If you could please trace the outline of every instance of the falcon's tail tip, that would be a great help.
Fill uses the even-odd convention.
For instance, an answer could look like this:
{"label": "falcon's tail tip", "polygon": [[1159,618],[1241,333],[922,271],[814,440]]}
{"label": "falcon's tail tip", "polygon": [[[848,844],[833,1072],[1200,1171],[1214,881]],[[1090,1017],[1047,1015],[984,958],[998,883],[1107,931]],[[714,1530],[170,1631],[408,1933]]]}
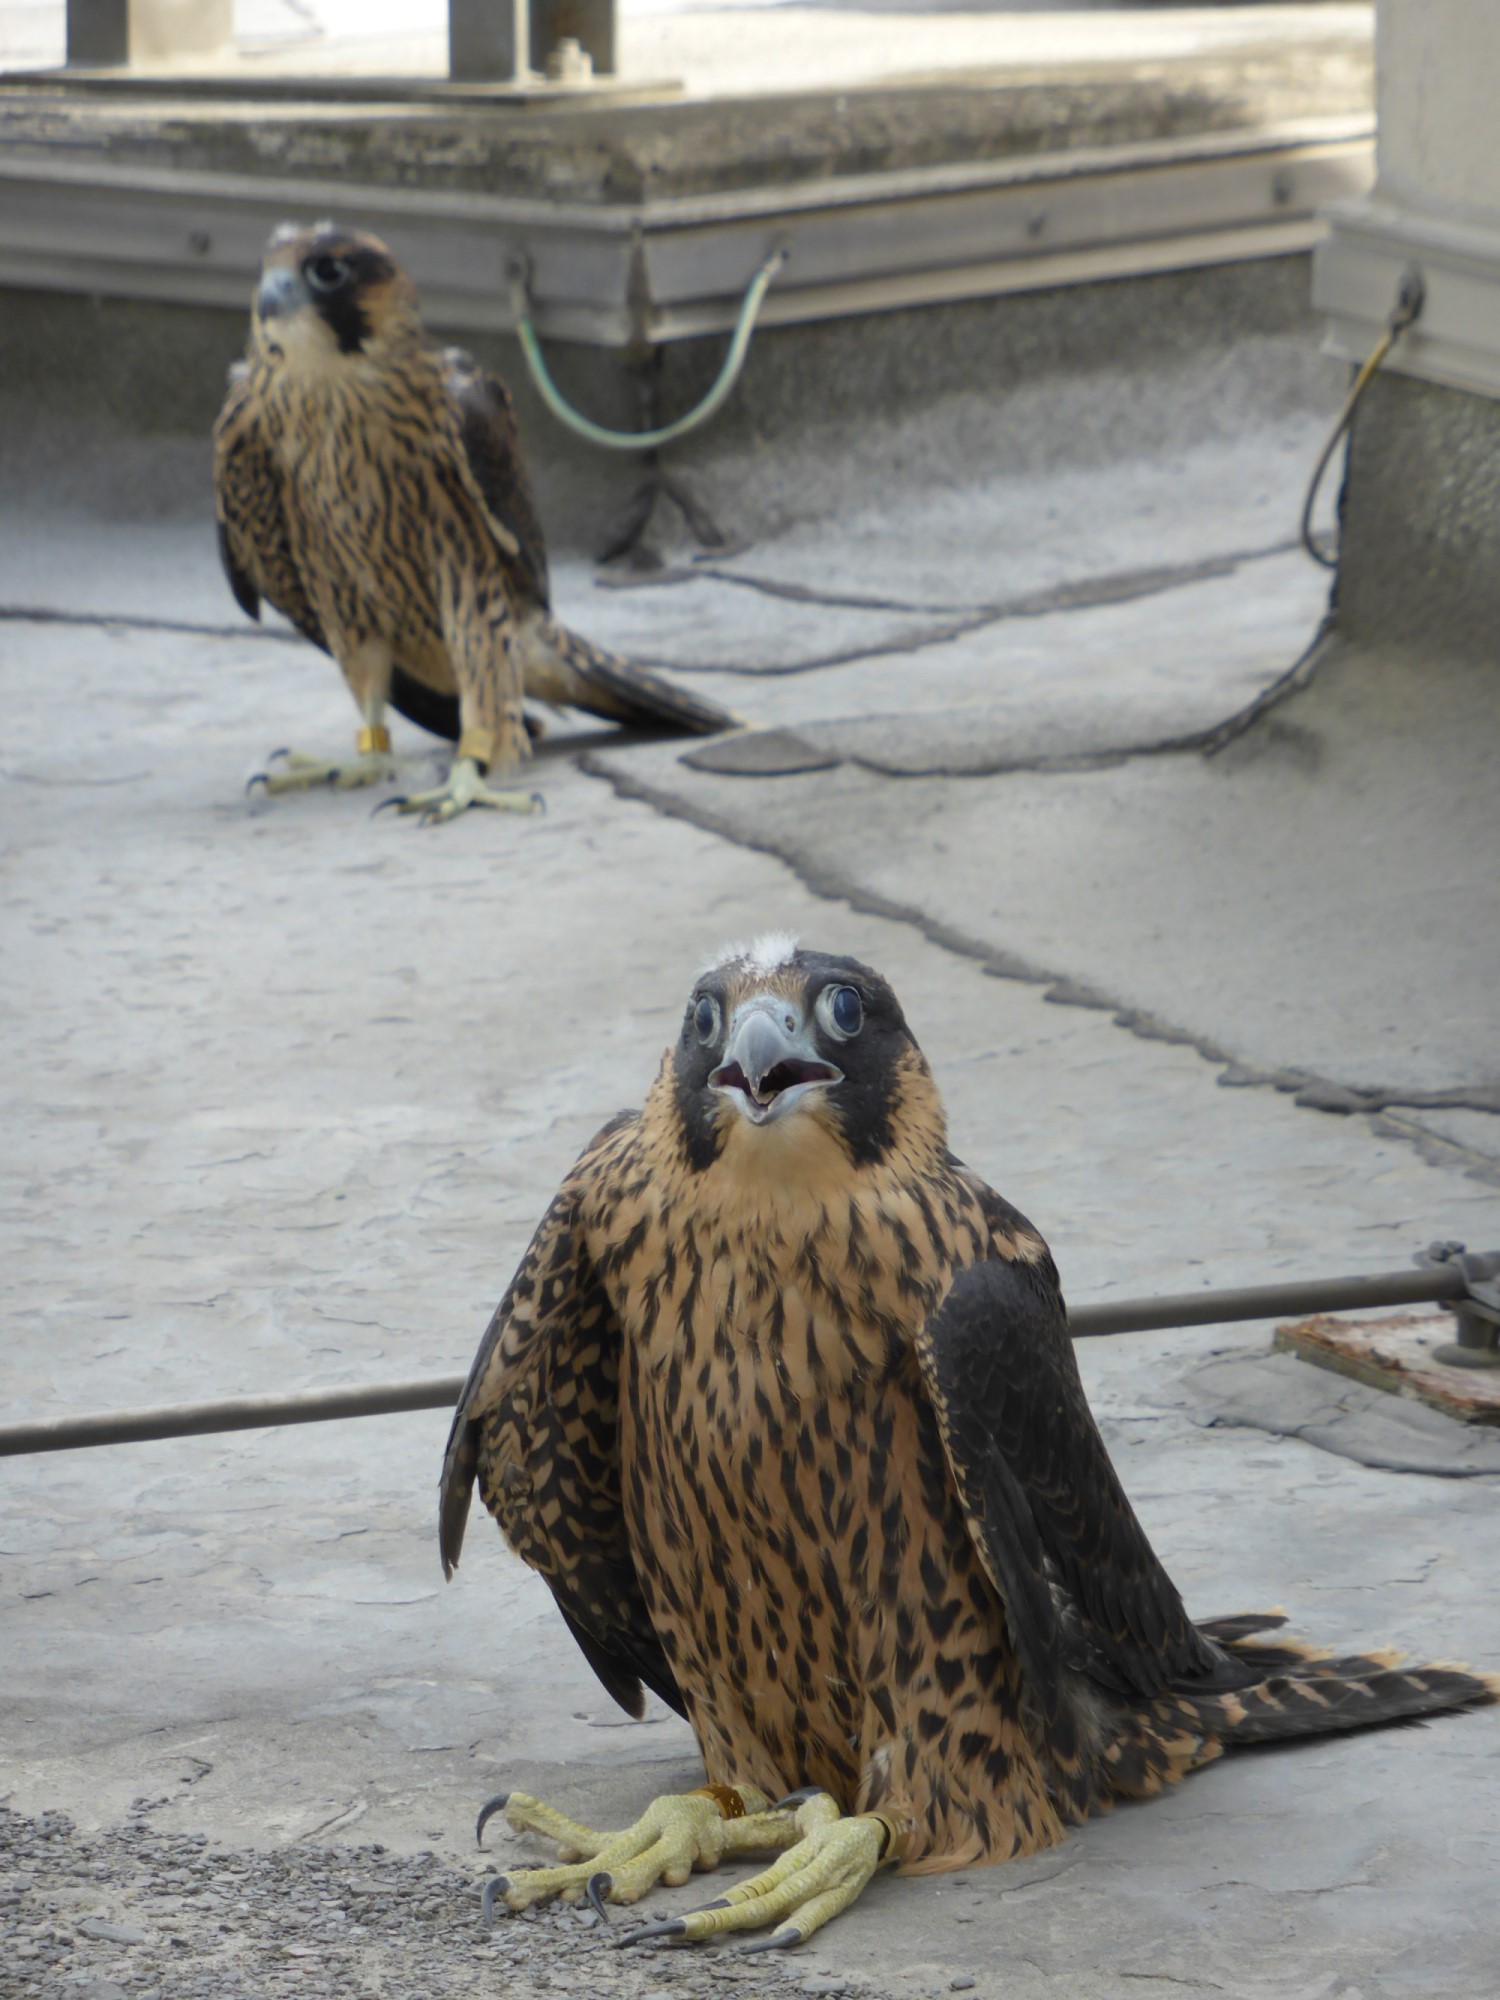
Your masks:
{"label": "falcon's tail tip", "polygon": [[629,725],[661,728],[688,735],[716,735],[744,727],[741,717],[655,673],[603,650],[548,616],[534,623],[527,638],[527,690],[532,696],[583,709]]}
{"label": "falcon's tail tip", "polygon": [[1226,1745],[1245,1745],[1411,1722],[1500,1701],[1500,1675],[1474,1672],[1466,1666],[1446,1662],[1402,1669],[1385,1664],[1382,1656],[1372,1654],[1330,1661],[1319,1670],[1282,1672],[1238,1692],[1217,1697],[1210,1726]]}

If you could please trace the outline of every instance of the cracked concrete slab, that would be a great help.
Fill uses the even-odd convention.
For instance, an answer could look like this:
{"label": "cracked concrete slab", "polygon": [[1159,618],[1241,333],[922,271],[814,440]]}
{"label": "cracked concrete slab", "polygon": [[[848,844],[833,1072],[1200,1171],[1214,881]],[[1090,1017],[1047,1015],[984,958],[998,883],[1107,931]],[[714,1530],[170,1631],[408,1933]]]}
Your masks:
{"label": "cracked concrete slab", "polygon": [[[14,494],[0,512],[0,612],[39,611],[61,618],[116,618],[147,621],[163,619],[252,636],[256,630],[232,599],[219,561],[212,508],[209,460],[203,456],[202,504],[192,518],[174,512],[109,523],[107,535],[110,561],[79,561],[80,514],[53,504],[22,506]],[[265,629],[275,629],[281,621],[268,609]],[[106,537],[96,528],[94,547]]]}
{"label": "cracked concrete slab", "polygon": [[[686,571],[678,581],[652,588],[598,591],[586,588],[591,579],[582,565],[568,565],[559,576],[554,597],[560,614],[617,651],[652,664],[700,674],[714,673],[768,682],[806,674],[844,659],[856,660],[885,652],[914,653],[962,629],[970,614],[961,605],[944,611],[912,612],[896,608],[800,602],[794,598],[743,589],[708,572]],[[748,690],[740,685],[734,699],[743,706]]]}
{"label": "cracked concrete slab", "polygon": [[1249,335],[1217,348],[1179,347],[1182,301],[1162,301],[1154,351],[1142,328],[1123,367],[1047,365],[1048,326],[1015,351],[997,353],[989,395],[955,394],[924,413],[920,428],[879,407],[831,453],[811,410],[805,428],[806,484],[816,494],[836,475],[840,492],[811,519],[799,509],[789,529],[711,565],[726,574],[796,584],[816,592],[858,592],[924,610],[989,606],[1024,593],[1123,571],[1228,558],[1293,539],[1307,479],[1347,385],[1347,373],[1320,357],[1307,331]]}
{"label": "cracked concrete slab", "polygon": [[[1269,967],[1258,1022],[1285,1062],[1302,1027],[1342,1008],[1346,1048],[1372,1034],[1371,995],[1331,991],[1323,961],[1348,949],[1329,883],[1359,884],[1374,942],[1363,974],[1379,998],[1389,856],[1352,836],[1398,807],[1415,870],[1477,835],[1478,787],[1439,826],[1422,736],[1461,779],[1489,742],[1438,662],[1404,708],[1374,666],[1337,700],[1291,718],[1328,731],[1320,819],[1311,778],[1286,749],[1193,776],[1198,801],[1062,780],[707,779],[663,747],[608,752],[614,783],[658,789],[660,813],[576,768],[565,727],[537,768],[551,810],[537,823],[475,817],[428,832],[369,816],[372,794],[247,801],[242,780],[274,743],[346,744],[352,710],[328,662],[299,647],[160,630],[0,625],[7,684],[0,895],[7,959],[26,973],[4,991],[1,1311],[10,1330],[7,1408],[15,1416],[462,1369],[541,1209],[582,1142],[647,1083],[694,968],[722,937],[779,925],[870,958],[892,977],[947,1095],[956,1148],[1046,1230],[1074,1301],[1401,1264],[1433,1236],[1500,1243],[1500,1194],[1454,1145],[1418,1151],[1396,1111],[1323,1117],[1273,1089],[1226,1089],[1192,1043],[1126,1033],[1102,1007],[1049,1005],[1046,985],[987,976],[1060,899],[1082,980],[1176,967],[1172,1005],[1226,1034],[1235,958],[1188,981],[1173,954],[1227,844],[1294,871],[1241,908]],[[88,1835],[140,1823],[247,1854],[434,1848],[442,1861],[439,1939],[461,1926],[476,1799],[515,1782],[608,1824],[701,1775],[686,1727],[657,1707],[643,1726],[612,1713],[539,1584],[478,1523],[456,1584],[440,1584],[432,1507],[445,1421],[435,1413],[0,1463],[0,1559],[7,1605],[0,1738],[11,1807],[70,1811]],[[1186,1989],[1256,2000],[1488,1995],[1498,1713],[1227,1761],[1165,1799],[1102,1820],[1032,1864],[922,1881],[886,1880],[787,1970],[882,1996],[971,1991],[988,2000]],[[1128,1490],[1197,1612],[1284,1605],[1308,1638],[1500,1663],[1490,1547],[1497,1475],[1393,1474],[1263,1425],[1207,1426],[1201,1380],[1213,1364],[1265,1377],[1265,1327],[1083,1342],[1080,1361]],[[66,552],[92,602],[182,619],[219,591],[212,564],[134,575],[141,542],[75,517]],[[1391,1014],[1440,1053],[1466,1050],[1465,962],[1448,948],[1475,903],[1428,907],[1441,975],[1391,992]],[[538,1923],[481,1938],[475,1912],[431,1989],[470,1971],[528,1997],[570,1975]],[[600,2000],[758,1985],[736,1957],[598,1955],[587,1966]],[[1334,727],[1354,714],[1384,744],[1373,776]],[[587,631],[605,596],[568,571],[565,610]],[[1146,638],[1093,671],[1130,693]],[[1330,1384],[1310,1368],[1283,1393],[1320,1410]],[[1273,930],[1292,899],[1312,941],[1294,951]],[[405,1979],[408,1960],[375,1940],[374,1973]],[[1298,827],[1350,851],[1298,851]],[[537,1851],[496,1838],[501,1863]],[[311,1964],[298,1990],[333,1992]],[[420,1870],[391,1893],[426,1897]]]}
{"label": "cracked concrete slab", "polygon": [[[1296,1086],[1322,1078],[1346,1087],[1326,1108],[1356,1110],[1360,1091],[1396,1103],[1404,1093],[1454,1092],[1448,1111],[1489,1103],[1496,1080],[1492,1001],[1500,959],[1493,855],[1500,823],[1487,773],[1494,757],[1494,707],[1487,669],[1440,656],[1423,661],[1334,650],[1307,686],[1221,754],[1142,759],[1114,768],[968,780],[886,779],[858,770],[750,782],[693,771],[675,748],[640,750],[604,760],[622,784],[780,855],[821,888],[885,911],[919,912],[1000,970],[1060,982],[1064,994],[1193,1037],[1213,1059]],[[900,836],[871,841],[872,814]],[[1433,980],[1442,982],[1442,1009],[1429,1005]],[[1486,1152],[1500,1155],[1500,1124]]]}
{"label": "cracked concrete slab", "polygon": [[[1258,697],[1302,650],[1326,608],[1326,582],[1298,551],[1229,566],[1225,574],[1166,584],[1114,604],[992,622],[909,651],[893,647],[834,669],[737,690],[739,710],[772,729],[785,728],[821,752],[890,776],[972,776],[1046,761],[1088,758],[1144,749],[1214,727]],[[688,769],[734,771],[751,744],[732,738],[687,753]],[[714,678],[694,682],[726,700]]]}

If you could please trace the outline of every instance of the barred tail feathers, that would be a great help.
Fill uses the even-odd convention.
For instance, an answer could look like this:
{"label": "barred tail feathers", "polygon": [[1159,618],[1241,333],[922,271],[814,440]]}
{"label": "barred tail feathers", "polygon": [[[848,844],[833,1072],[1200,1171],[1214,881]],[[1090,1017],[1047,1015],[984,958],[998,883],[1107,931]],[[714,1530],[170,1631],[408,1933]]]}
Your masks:
{"label": "barred tail feathers", "polygon": [[1245,1685],[1196,1690],[1185,1684],[1119,1711],[1102,1758],[1102,1775],[1112,1797],[1147,1798],[1230,1749],[1393,1725],[1500,1701],[1500,1676],[1479,1674],[1454,1663],[1400,1666],[1400,1655],[1390,1651],[1332,1657],[1294,1639],[1263,1639],[1283,1622],[1279,1613],[1207,1621],[1199,1628],[1221,1646],[1230,1661],[1254,1675]]}
{"label": "barred tail feathers", "polygon": [[725,710],[585,640],[544,613],[528,622],[525,639],[525,683],[527,696],[562,706],[572,706],[613,720],[697,735],[715,734],[741,727],[739,719]]}
{"label": "barred tail feathers", "polygon": [[1386,1726],[1500,1700],[1500,1677],[1476,1674],[1460,1666],[1443,1664],[1406,1668],[1390,1665],[1387,1656],[1373,1655],[1331,1660],[1291,1673],[1278,1674],[1237,1693],[1214,1696],[1202,1704],[1205,1721],[1227,1748]]}

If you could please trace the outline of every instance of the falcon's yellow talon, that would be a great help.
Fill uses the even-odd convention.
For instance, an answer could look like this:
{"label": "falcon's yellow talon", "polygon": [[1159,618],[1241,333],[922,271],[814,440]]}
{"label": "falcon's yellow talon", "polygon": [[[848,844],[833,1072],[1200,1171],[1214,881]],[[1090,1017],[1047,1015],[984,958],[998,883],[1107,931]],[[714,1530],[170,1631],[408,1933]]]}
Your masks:
{"label": "falcon's yellow talon", "polygon": [[540,793],[493,790],[485,783],[480,765],[472,757],[456,756],[444,784],[437,788],[388,802],[400,813],[417,813],[423,826],[443,823],[472,808],[528,813],[544,809]]}
{"label": "falcon's yellow talon", "polygon": [[[555,1866],[510,1870],[486,1884],[484,1908],[489,1911],[498,1897],[514,1913],[553,1897],[569,1902],[589,1901],[597,1911],[604,1903],[633,1904],[657,1884],[682,1885],[695,1870],[715,1868],[725,1854],[775,1851],[799,1838],[794,1816],[769,1809],[764,1795],[747,1785],[732,1791],[740,1812],[729,1810],[731,1787],[656,1799],[634,1825],[614,1834],[588,1828],[523,1793],[511,1792],[502,1806],[508,1823],[516,1832],[533,1831],[557,1841],[565,1857]],[[500,1805],[492,1800],[481,1813],[481,1825]]]}
{"label": "falcon's yellow talon", "polygon": [[[641,1925],[618,1939],[621,1947],[672,1936],[697,1943],[721,1934],[777,1926],[758,1948],[786,1948],[803,1941],[856,1899],[888,1853],[890,1822],[874,1813],[844,1818],[829,1795],[817,1792],[792,1813],[773,1807],[755,1788],[710,1786],[690,1794],[657,1798],[633,1826],[615,1834],[597,1833],[523,1793],[509,1793],[502,1810],[514,1831],[540,1831],[580,1858],[550,1867],[512,1870],[491,1879],[483,1896],[487,1922],[497,1899],[514,1913],[553,1897],[569,1902],[634,1904],[655,1884],[680,1885],[696,1870],[713,1869],[725,1855],[784,1850],[771,1866],[710,1902],[677,1916]],[[502,1807],[491,1800],[480,1818]]]}
{"label": "falcon's yellow talon", "polygon": [[326,757],[285,749],[270,753],[265,771],[254,773],[247,786],[247,791],[259,783],[272,795],[330,785],[338,789],[356,789],[388,780],[397,773],[397,761],[388,748],[367,748],[363,742],[369,731],[361,731],[359,753],[347,762],[332,762]]}
{"label": "falcon's yellow talon", "polygon": [[772,1934],[750,1949],[782,1949],[803,1942],[854,1902],[878,1869],[889,1848],[889,1822],[875,1813],[843,1817],[830,1797],[822,1793],[799,1808],[795,1818],[800,1837],[770,1868],[730,1889],[720,1901],[683,1914],[681,1935],[694,1942],[728,1933],[776,1926]]}

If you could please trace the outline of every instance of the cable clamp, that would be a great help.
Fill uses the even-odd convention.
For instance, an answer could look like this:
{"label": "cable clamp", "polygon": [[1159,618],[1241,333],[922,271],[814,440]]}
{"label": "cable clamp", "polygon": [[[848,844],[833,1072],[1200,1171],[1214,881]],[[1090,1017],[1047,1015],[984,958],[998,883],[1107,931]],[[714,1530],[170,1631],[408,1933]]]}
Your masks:
{"label": "cable clamp", "polygon": [[1465,1284],[1465,1296],[1444,1302],[1444,1309],[1453,1312],[1456,1323],[1456,1342],[1434,1350],[1434,1358],[1449,1365],[1476,1368],[1500,1368],[1500,1253],[1467,1253],[1462,1242],[1440,1241],[1431,1244],[1413,1260],[1421,1267],[1439,1266],[1459,1272]]}

